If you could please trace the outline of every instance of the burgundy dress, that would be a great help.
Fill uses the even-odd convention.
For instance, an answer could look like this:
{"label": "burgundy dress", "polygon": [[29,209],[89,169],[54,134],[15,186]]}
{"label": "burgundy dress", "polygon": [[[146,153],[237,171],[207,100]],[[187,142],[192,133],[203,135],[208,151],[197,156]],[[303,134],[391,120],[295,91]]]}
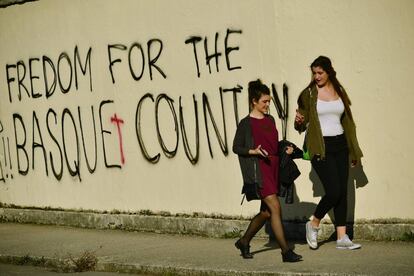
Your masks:
{"label": "burgundy dress", "polygon": [[261,119],[250,117],[250,121],[255,148],[259,145],[268,152],[270,158],[259,158],[259,166],[262,176],[262,181],[263,185],[261,190],[261,194],[262,198],[266,197],[273,194],[277,194],[279,191],[279,167],[278,144],[278,133],[275,124],[269,117],[265,117]]}

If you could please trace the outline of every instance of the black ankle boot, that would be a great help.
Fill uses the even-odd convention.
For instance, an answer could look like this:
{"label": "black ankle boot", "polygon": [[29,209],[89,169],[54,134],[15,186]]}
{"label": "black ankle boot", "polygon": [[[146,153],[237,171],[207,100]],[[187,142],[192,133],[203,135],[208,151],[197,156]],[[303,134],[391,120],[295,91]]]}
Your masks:
{"label": "black ankle boot", "polygon": [[296,262],[301,261],[302,257],[302,256],[297,254],[290,249],[290,250],[286,251],[288,252],[282,253],[282,258],[283,262]]}
{"label": "black ankle boot", "polygon": [[235,247],[240,250],[241,254],[244,259],[251,259],[253,258],[253,254],[250,253],[250,247],[249,245],[245,245],[241,243],[240,239],[235,243]]}

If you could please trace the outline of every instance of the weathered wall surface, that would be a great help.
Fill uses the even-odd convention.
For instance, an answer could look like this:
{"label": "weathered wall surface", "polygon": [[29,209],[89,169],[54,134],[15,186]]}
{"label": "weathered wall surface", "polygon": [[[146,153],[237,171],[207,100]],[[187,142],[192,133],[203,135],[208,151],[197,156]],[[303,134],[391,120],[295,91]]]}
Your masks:
{"label": "weathered wall surface", "polygon": [[[247,82],[258,77],[269,85],[274,83],[281,97],[283,83],[287,84],[289,97],[288,138],[301,146],[303,138],[294,131],[293,123],[296,97],[310,80],[309,64],[320,54],[331,57],[339,79],[351,95],[360,143],[364,153],[363,166],[352,171],[350,182],[350,218],[414,218],[412,158],[414,151],[409,142],[414,133],[409,127],[411,105],[414,99],[410,83],[414,72],[414,3],[410,1],[259,1],[211,1],[98,1],[51,1],[44,0],[0,9],[0,202],[24,206],[127,211],[145,210],[184,213],[198,212],[231,215],[252,215],[257,209],[257,203],[240,205],[241,176],[236,156],[230,150],[238,120],[247,114]],[[302,174],[296,183],[296,204],[284,207],[285,218],[300,218],[309,216],[322,193],[322,189],[308,162],[299,160]],[[272,107],[271,113],[277,117],[276,109]],[[277,124],[281,134],[281,120]]]}

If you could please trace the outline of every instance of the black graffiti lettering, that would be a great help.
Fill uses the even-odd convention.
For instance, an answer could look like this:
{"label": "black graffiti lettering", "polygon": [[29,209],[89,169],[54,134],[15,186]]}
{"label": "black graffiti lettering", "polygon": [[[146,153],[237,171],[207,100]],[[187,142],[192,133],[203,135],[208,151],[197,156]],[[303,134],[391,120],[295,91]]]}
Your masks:
{"label": "black graffiti lettering", "polygon": [[83,126],[82,122],[81,115],[80,107],[78,107],[78,111],[80,130],[85,159],[88,170],[91,174],[96,170],[97,164],[97,141],[96,128],[94,112],[93,106],[91,106],[92,119],[93,123],[94,135],[94,154],[95,152],[94,159],[94,164],[93,168],[90,166],[89,159],[87,155],[87,151],[86,149],[84,135]]}
{"label": "black graffiti lettering", "polygon": [[192,36],[185,40],[185,44],[193,44],[194,57],[195,59],[196,67],[197,77],[200,77],[200,72],[198,60],[197,54],[196,43],[200,42],[202,39],[201,37],[197,36]]}
{"label": "black graffiti lettering", "polygon": [[29,61],[29,76],[30,80],[31,94],[32,98],[38,98],[42,96],[43,95],[34,91],[35,90],[33,84],[33,79],[39,79],[39,76],[34,76],[33,73],[32,66],[32,62],[36,61],[40,61],[39,58],[30,58]]}
{"label": "black graffiti lettering", "polygon": [[2,138],[3,152],[5,162],[5,166],[7,166],[7,162],[6,153],[5,140],[3,136]]}
{"label": "black graffiti lettering", "polygon": [[[154,67],[166,80],[166,75],[159,66],[155,64],[160,56],[163,48],[163,44],[161,40],[159,39],[152,39],[147,42],[148,59],[149,65],[149,67],[150,79],[153,80],[152,73],[152,67]],[[159,48],[158,52],[154,58],[151,58],[151,50],[152,46],[154,43],[158,43],[159,47]]]}
{"label": "black graffiti lettering", "polygon": [[[171,158],[175,156],[177,151],[179,139],[178,124],[176,113],[173,104],[174,101],[169,97],[165,94],[159,94],[156,99],[155,108],[156,124],[158,140],[160,144],[165,155],[169,158]],[[176,134],[176,144],[174,149],[173,150],[169,150],[165,145],[163,138],[162,138],[159,126],[159,119],[158,115],[159,103],[163,98],[167,102],[169,106],[174,119],[175,130]]]}
{"label": "black graffiti lettering", "polygon": [[93,90],[92,85],[92,79],[91,66],[92,68],[91,62],[91,58],[92,48],[90,47],[86,56],[84,67],[82,67],[81,59],[80,56],[78,48],[78,46],[76,46],[74,52],[74,64],[75,82],[75,86],[77,90],[78,88],[77,66],[79,62],[79,65],[82,73],[85,77],[87,71],[86,71],[88,66],[89,70],[89,77],[90,91],[92,91]]}
{"label": "black graffiti lettering", "polygon": [[[15,79],[14,77],[10,77],[9,73],[9,69],[12,68],[16,68],[16,65],[13,64],[13,65],[6,64],[6,74],[8,89],[9,96],[9,100],[10,104],[12,102],[11,91],[10,83],[15,81]],[[19,93],[19,99],[21,99],[21,95]]]}
{"label": "black graffiti lettering", "polygon": [[[134,42],[129,48],[128,53],[128,63],[130,72],[132,77],[135,81],[139,81],[143,76],[145,69],[145,57],[144,50],[139,42]],[[147,63],[149,74],[150,80],[153,80],[153,67],[161,74],[164,79],[168,77],[161,68],[161,67],[156,64],[161,55],[163,48],[163,42],[159,39],[150,39],[147,43]],[[112,51],[115,49],[125,51],[128,49],[126,45],[120,44],[112,44],[108,46],[109,71],[112,79],[112,83],[115,83],[114,70],[113,68],[115,63],[122,63],[122,58],[113,59],[112,55]],[[141,61],[141,69],[139,73],[135,72],[133,64],[138,63],[138,65]],[[141,55],[133,55],[133,50],[135,48],[141,52]],[[155,49],[156,53],[153,53],[156,46],[158,46],[158,49]],[[138,56],[138,59],[134,58]]]}
{"label": "black graffiti lettering", "polygon": [[0,170],[1,174],[0,181],[5,182],[6,182],[4,176],[3,171],[3,167],[1,161],[0,162]]}
{"label": "black graffiti lettering", "polygon": [[209,134],[207,119],[207,111],[209,116],[209,117],[215,131],[217,139],[218,139],[220,147],[223,153],[227,156],[228,154],[227,136],[226,131],[225,117],[224,110],[224,106],[223,102],[222,91],[220,90],[221,103],[222,111],[223,129],[224,131],[224,141],[221,136],[213,116],[208,99],[206,93],[203,93],[203,109],[207,138],[209,149],[210,155],[213,159],[213,156]]}
{"label": "black graffiti lettering", "polygon": [[[209,54],[208,45],[208,40],[207,35],[204,39],[204,51],[206,64],[208,68],[210,75],[212,72],[210,63],[211,59],[215,59],[216,72],[220,72],[219,67],[219,57],[222,56],[222,52],[220,51],[218,46],[219,34],[218,32],[215,33],[214,48],[214,52]],[[238,51],[240,49],[238,45],[233,47],[229,45],[229,39],[232,34],[242,34],[242,30],[233,30],[227,29],[226,35],[224,41],[224,48],[225,56],[226,60],[227,70],[230,71],[243,68],[240,66],[232,66],[230,60],[230,53],[234,51]],[[199,36],[191,36],[185,40],[185,44],[193,44],[194,60],[195,58],[197,76],[200,77],[201,74],[199,66],[198,57],[197,44],[203,39]]]}
{"label": "black graffiti lettering", "polygon": [[50,136],[56,145],[59,151],[60,167],[60,171],[58,172],[56,171],[55,166],[54,158],[53,157],[52,152],[49,152],[49,156],[51,165],[52,171],[56,179],[60,181],[62,179],[63,171],[63,156],[61,148],[55,136],[52,132],[50,128],[49,120],[49,116],[52,114],[54,117],[55,125],[57,125],[57,121],[56,112],[50,108],[47,113],[46,118],[46,124],[48,132]]}
{"label": "black graffiti lettering", "polygon": [[[6,152],[5,146],[4,137],[2,137],[3,147],[4,158],[5,162],[5,166],[7,167],[7,163]],[[3,166],[1,162],[1,159],[0,162],[0,166],[1,176],[0,181],[6,182],[5,181],[5,179],[3,173]]]}
{"label": "black graffiti lettering", "polygon": [[113,74],[113,70],[112,68],[115,62],[121,62],[121,59],[117,58],[119,59],[112,60],[112,54],[111,50],[114,49],[122,50],[126,50],[128,48],[124,45],[120,44],[115,44],[113,45],[108,45],[108,51],[109,65],[109,69],[111,76],[113,85],[114,83],[115,85],[115,79]]}
{"label": "black graffiti lettering", "polygon": [[[65,94],[70,90],[72,82],[72,74],[73,76],[72,68],[72,64],[69,57],[67,53],[64,52],[60,54],[58,61],[57,72],[59,84],[61,91]],[[67,87],[63,87],[63,85],[61,79],[61,65],[60,67],[61,62],[64,58],[67,62],[67,66],[69,67],[70,75]]]}
{"label": "black graffiti lettering", "polygon": [[241,66],[231,67],[230,62],[229,54],[233,51],[239,50],[239,47],[229,47],[228,44],[228,40],[230,35],[234,33],[242,34],[241,33],[243,32],[240,30],[231,30],[227,29],[227,31],[225,41],[225,52],[227,68],[229,71],[243,68]]}
{"label": "black graffiti lettering", "polygon": [[[45,167],[46,174],[48,177],[48,172],[47,159],[46,150],[44,146],[43,140],[39,125],[39,122],[35,111],[33,111],[32,120],[32,168],[34,171],[35,161],[35,150],[36,148],[40,148],[42,150]],[[40,143],[35,142],[35,124],[36,126],[37,131],[40,141]]]}
{"label": "black graffiti lettering", "polygon": [[[16,151],[17,161],[18,171],[20,175],[25,175],[28,173],[29,167],[29,160],[27,152],[25,148],[26,142],[26,129],[24,124],[23,119],[20,114],[14,113],[13,115],[13,119],[15,138]],[[16,123],[18,120],[23,131],[23,138],[24,138],[22,142],[19,142],[18,138],[17,127]],[[22,167],[20,163],[20,152],[23,152],[26,162],[26,168],[22,170]]]}
{"label": "black graffiti lettering", "polygon": [[283,107],[282,105],[275,86],[272,82],[272,87],[273,101],[277,111],[278,115],[278,116],[281,120],[282,124],[282,135],[283,139],[286,139],[287,124],[288,116],[288,88],[286,84],[283,84]]}
{"label": "black graffiti lettering", "polygon": [[179,98],[179,111],[180,127],[182,135],[183,144],[185,153],[188,159],[192,164],[196,164],[198,162],[199,156],[199,128],[198,115],[198,111],[197,102],[194,95],[193,94],[194,110],[196,126],[195,134],[196,144],[196,151],[195,155],[193,155],[190,149],[188,140],[185,127],[184,117],[183,112],[183,108],[181,102],[181,95]]}
{"label": "black graffiti lettering", "polygon": [[106,151],[104,134],[111,134],[111,132],[110,131],[103,128],[103,126],[102,109],[104,105],[109,104],[115,102],[112,100],[105,100],[101,102],[99,109],[99,114],[101,130],[101,133],[103,148],[104,162],[106,167],[109,168],[121,168],[121,165],[117,164],[108,164],[107,159]]}
{"label": "black graffiti lettering", "polygon": [[[29,98],[30,96],[29,92],[28,90],[24,84],[23,81],[26,75],[26,67],[23,61],[18,61],[17,64],[17,68],[16,68],[18,80],[19,96],[19,101],[20,101],[22,97],[21,94],[21,88],[23,87],[27,94]],[[23,75],[21,76],[19,67],[20,68],[23,68]]]}
{"label": "black graffiti lettering", "polygon": [[[5,165],[7,168],[8,164],[11,170],[13,168],[11,159],[10,148],[10,144],[9,137],[6,137],[7,138],[7,153],[6,150],[5,137],[3,137],[2,138],[3,149]],[[1,134],[2,130],[2,128],[0,131]],[[9,161],[6,160],[8,159]]]}
{"label": "black graffiti lettering", "polygon": [[135,117],[135,127],[137,138],[141,151],[144,156],[145,159],[150,162],[154,164],[158,162],[160,158],[160,153],[159,153],[154,156],[150,156],[147,151],[145,146],[144,143],[141,132],[141,111],[142,103],[143,103],[145,99],[150,98],[153,103],[154,99],[152,95],[153,94],[147,93],[143,96],[142,96],[137,105]]}
{"label": "black graffiti lettering", "polygon": [[5,155],[6,151],[5,142],[4,137],[2,137],[3,151],[4,155],[5,165],[7,168],[7,162],[6,153]]}
{"label": "black graffiti lettering", "polygon": [[[82,181],[83,158],[90,174],[95,173],[99,162],[98,157],[98,133],[95,115],[95,106],[91,105],[87,116],[82,110],[81,106],[77,106],[77,112],[73,112],[68,108],[64,108],[60,116],[50,107],[44,115],[44,124],[39,120],[40,116],[38,111],[32,111],[31,126],[30,130],[26,131],[26,126],[24,118],[18,113],[13,114],[13,119],[17,161],[18,170],[20,175],[27,175],[30,170],[34,170],[40,157],[39,154],[43,156],[45,167],[45,175],[49,177],[49,169],[51,169],[55,178],[59,181],[62,179],[65,168],[66,167],[70,175]],[[102,146],[104,163],[107,168],[111,168],[115,167],[122,168],[117,164],[110,164],[107,153],[109,144],[107,143],[108,137],[112,132],[104,128],[104,118],[107,118],[104,109],[109,103],[113,103],[113,100],[105,100],[100,103],[99,111],[101,130]],[[3,165],[9,161],[10,167],[12,169],[9,140],[5,144],[6,138],[1,136],[0,147],[3,141],[4,160],[0,160]],[[9,160],[6,157],[6,147],[9,146]],[[31,138],[31,150],[26,148],[29,144]]]}
{"label": "black graffiti lettering", "polygon": [[288,107],[288,88],[286,84],[284,82],[283,87],[283,104],[284,116],[282,120],[283,135],[283,139],[286,139],[287,125],[288,116],[289,112]]}
{"label": "black graffiti lettering", "polygon": [[211,71],[210,60],[214,58],[216,63],[216,71],[219,72],[219,57],[223,54],[219,52],[218,51],[218,44],[217,46],[218,40],[218,32],[216,32],[215,37],[215,44],[214,53],[210,55],[209,56],[208,47],[208,41],[207,37],[205,37],[204,42],[204,46],[206,61],[206,65],[208,65],[209,71],[209,72],[211,75]]}
{"label": "black graffiti lettering", "polygon": [[[92,48],[89,48],[84,64],[82,63],[80,54],[77,46],[76,46],[73,53],[73,58],[74,64],[66,52],[62,52],[59,56],[57,62],[57,67],[50,58],[45,55],[42,56],[42,74],[37,74],[35,68],[36,63],[40,62],[40,59],[36,57],[28,59],[28,71],[24,61],[20,60],[14,65],[7,64],[6,69],[9,97],[9,101],[13,103],[13,83],[17,80],[12,75],[12,70],[13,68],[17,76],[18,96],[18,100],[22,102],[22,91],[25,91],[28,97],[34,99],[42,97],[44,95],[48,98],[54,94],[57,83],[58,83],[63,94],[67,94],[71,89],[74,75],[76,91],[79,87],[78,68],[79,66],[84,77],[86,75],[89,68],[89,87],[92,92],[91,56]],[[35,80],[40,81],[42,76],[44,83],[44,91],[41,92],[35,89]],[[25,83],[26,76],[27,74],[30,84],[30,92]],[[53,81],[49,83],[49,79],[53,79]]]}
{"label": "black graffiti lettering", "polygon": [[[61,122],[62,121],[61,125],[62,129],[62,139],[65,158],[68,170],[71,176],[75,176],[77,175],[79,179],[79,181],[81,181],[80,168],[80,156],[79,143],[77,129],[75,123],[75,121],[72,115],[72,114],[68,108],[63,109],[62,118]],[[66,115],[68,115],[71,119],[74,132],[76,139],[76,160],[73,160],[73,162],[75,169],[72,169],[71,165],[69,161],[67,152],[65,134],[65,121]]]}
{"label": "black graffiti lettering", "polygon": [[[140,43],[133,43],[129,50],[128,54],[129,66],[131,74],[134,79],[134,80],[139,81],[142,77],[144,73],[145,64],[145,60],[144,51]],[[139,75],[137,76],[134,71],[132,64],[133,59],[131,57],[132,50],[135,48],[137,48],[141,53],[141,62],[142,66],[141,67],[141,71]]]}
{"label": "black graffiti lettering", "polygon": [[12,161],[11,159],[10,148],[10,144],[9,137],[7,137],[7,141],[8,153],[9,161],[10,169],[14,168],[13,167]]}
{"label": "black graffiti lettering", "polygon": [[[181,95],[179,98],[179,116],[178,121],[175,113],[174,100],[166,94],[159,94],[155,101],[153,95],[149,93],[147,93],[139,100],[136,111],[136,118],[135,123],[137,138],[141,151],[146,160],[154,164],[160,161],[160,153],[153,156],[149,155],[143,141],[143,138],[141,126],[142,123],[141,112],[143,102],[148,98],[150,98],[152,102],[155,102],[156,127],[159,143],[165,155],[169,158],[175,157],[178,148],[179,132],[181,130],[184,151],[188,160],[193,164],[197,163],[199,159],[199,150],[200,146],[199,139],[199,129],[198,108],[196,99],[194,94],[193,97],[195,124],[195,149],[191,150],[189,144],[185,122]],[[233,92],[233,103],[236,125],[238,122],[237,99],[237,94],[241,92],[243,88],[239,85],[234,87],[224,89],[220,86],[219,90],[223,131],[219,131],[214,114],[218,113],[212,111],[206,92],[202,94],[204,119],[206,134],[210,155],[213,159],[213,154],[212,145],[210,137],[209,120],[213,127],[216,137],[222,152],[226,157],[228,154],[228,147],[227,136],[226,119],[224,107],[224,93],[229,92]],[[174,149],[170,149],[165,146],[159,123],[159,103],[164,99],[169,104],[170,110],[173,116],[173,123],[175,127],[176,135],[176,143]],[[177,125],[179,119],[179,126]]]}
{"label": "black graffiti lettering", "polygon": [[239,121],[238,111],[238,107],[237,94],[242,92],[243,87],[239,85],[236,85],[238,86],[233,88],[227,89],[222,89],[223,93],[229,92],[233,92],[233,103],[235,118],[236,126],[238,125]]}
{"label": "black graffiti lettering", "polygon": [[[57,83],[57,76],[55,67],[52,61],[49,57],[45,56],[42,57],[43,69],[44,80],[45,86],[45,90],[46,98],[48,98],[53,95],[53,94],[55,91]],[[53,74],[53,81],[51,86],[49,87],[48,83],[48,79],[47,74],[48,76],[47,69],[47,64],[49,64],[49,66],[52,70]]]}

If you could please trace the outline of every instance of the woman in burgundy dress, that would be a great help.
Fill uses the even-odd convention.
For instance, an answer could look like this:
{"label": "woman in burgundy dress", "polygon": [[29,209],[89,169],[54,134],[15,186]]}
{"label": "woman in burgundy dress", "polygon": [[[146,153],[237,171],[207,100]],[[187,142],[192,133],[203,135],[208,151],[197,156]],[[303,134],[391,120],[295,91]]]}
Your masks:
{"label": "woman in burgundy dress", "polygon": [[[244,234],[234,245],[241,251],[242,258],[254,258],[250,251],[249,242],[254,236],[263,226],[268,219],[270,219],[272,230],[281,249],[282,259],[285,262],[296,262],[301,260],[302,256],[296,254],[289,248],[285,238],[281,217],[281,207],[277,196],[279,189],[279,184],[278,175],[279,171],[278,136],[274,118],[268,113],[271,98],[269,89],[266,85],[262,84],[260,80],[250,81],[248,89],[250,112],[248,116],[241,120],[237,128],[233,144],[233,152],[238,155],[244,182],[242,193],[246,194],[247,200],[256,199],[261,199],[260,211],[251,221],[248,228]],[[289,147],[286,151],[288,154],[292,154],[293,148]]]}

